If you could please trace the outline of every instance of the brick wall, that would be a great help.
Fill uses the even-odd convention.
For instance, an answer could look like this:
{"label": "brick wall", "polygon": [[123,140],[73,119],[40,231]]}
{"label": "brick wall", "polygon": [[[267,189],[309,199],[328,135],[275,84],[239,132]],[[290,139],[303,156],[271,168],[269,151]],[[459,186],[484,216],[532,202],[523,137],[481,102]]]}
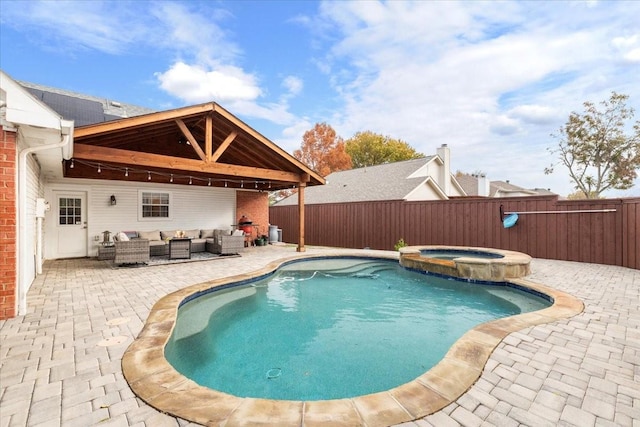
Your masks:
{"label": "brick wall", "polygon": [[[236,191],[236,222],[244,215],[250,219],[253,223],[258,225],[258,231],[259,235],[268,235],[269,215],[269,206],[268,193],[262,192]],[[254,237],[256,237],[254,232]]]}
{"label": "brick wall", "polygon": [[17,170],[16,163],[16,133],[0,129],[0,136],[0,320],[15,317],[16,297],[17,261],[16,254],[16,174]]}

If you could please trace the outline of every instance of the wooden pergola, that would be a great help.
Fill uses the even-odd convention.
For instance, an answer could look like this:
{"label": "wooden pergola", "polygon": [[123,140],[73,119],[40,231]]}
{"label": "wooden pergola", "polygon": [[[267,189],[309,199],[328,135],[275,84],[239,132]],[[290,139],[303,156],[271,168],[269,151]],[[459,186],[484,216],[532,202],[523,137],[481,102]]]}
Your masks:
{"label": "wooden pergola", "polygon": [[299,205],[299,251],[304,251],[304,188],[310,185],[323,185],[325,179],[216,103],[208,103],[79,127],[74,130],[73,158],[64,161],[63,170],[65,177],[127,181],[154,182],[182,185],[196,185],[267,191],[297,188]]}

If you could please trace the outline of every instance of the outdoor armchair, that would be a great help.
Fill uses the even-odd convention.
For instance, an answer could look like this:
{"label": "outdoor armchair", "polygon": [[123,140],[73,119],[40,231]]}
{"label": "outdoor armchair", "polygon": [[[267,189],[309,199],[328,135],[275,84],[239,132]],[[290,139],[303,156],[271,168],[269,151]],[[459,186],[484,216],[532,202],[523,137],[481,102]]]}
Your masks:
{"label": "outdoor armchair", "polygon": [[228,235],[226,230],[214,230],[214,235],[213,239],[207,239],[207,251],[223,255],[228,254],[236,254],[244,250],[244,235]]}

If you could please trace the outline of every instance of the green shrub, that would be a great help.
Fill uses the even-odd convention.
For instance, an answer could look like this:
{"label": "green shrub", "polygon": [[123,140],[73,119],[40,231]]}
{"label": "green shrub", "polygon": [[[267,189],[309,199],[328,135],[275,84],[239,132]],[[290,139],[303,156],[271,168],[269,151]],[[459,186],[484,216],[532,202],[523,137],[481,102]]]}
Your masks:
{"label": "green shrub", "polygon": [[394,250],[399,251],[399,249],[404,247],[408,246],[406,242],[405,242],[403,238],[400,238],[396,244],[394,246]]}

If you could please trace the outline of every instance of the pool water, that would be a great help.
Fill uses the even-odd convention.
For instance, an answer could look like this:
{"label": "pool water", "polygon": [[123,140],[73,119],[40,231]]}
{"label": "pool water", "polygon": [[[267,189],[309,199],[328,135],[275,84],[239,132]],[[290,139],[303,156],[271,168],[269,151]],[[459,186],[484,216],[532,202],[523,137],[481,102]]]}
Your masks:
{"label": "pool water", "polygon": [[283,267],[266,279],[198,297],[182,306],[171,338],[165,349],[166,359],[181,373],[201,385],[238,396],[291,400],[320,400],[350,397],[386,390],[415,379],[439,362],[454,342],[472,327],[489,320],[544,308],[551,304],[546,300],[507,286],[479,284],[430,276],[401,268],[397,261],[341,258],[295,262]]}
{"label": "pool water", "polygon": [[445,249],[424,249],[420,251],[421,255],[431,258],[441,259],[446,260],[451,260],[462,257],[466,257],[484,259],[497,259],[505,257],[500,254],[489,252],[473,251],[467,250]]}

